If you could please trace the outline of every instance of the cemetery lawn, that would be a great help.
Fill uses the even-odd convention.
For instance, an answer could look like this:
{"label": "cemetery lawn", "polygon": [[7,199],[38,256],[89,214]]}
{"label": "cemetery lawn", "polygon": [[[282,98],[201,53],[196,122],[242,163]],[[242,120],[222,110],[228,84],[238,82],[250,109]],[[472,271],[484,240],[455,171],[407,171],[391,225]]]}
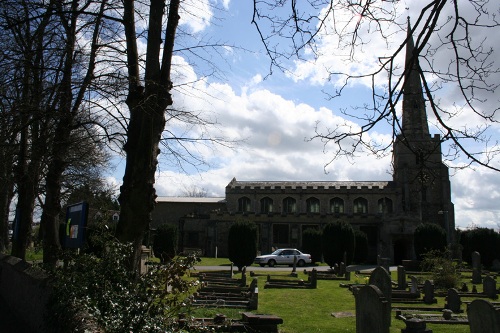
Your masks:
{"label": "cemetery lawn", "polygon": [[[286,275],[290,272],[277,272],[272,270],[268,272],[256,272],[264,276],[258,276],[259,298],[258,310],[252,312],[256,313],[277,315],[283,319],[284,323],[279,326],[279,333],[304,333],[323,332],[327,333],[346,332],[356,332],[355,305],[354,297],[348,289],[338,286],[343,281],[331,281],[319,280],[317,289],[264,289],[267,274],[280,275]],[[233,319],[241,319],[240,313],[246,311],[241,309],[219,309],[199,309],[190,314],[199,317],[213,318],[216,314],[221,313]],[[470,333],[469,325],[453,325],[449,324],[437,325],[428,324],[427,328],[431,329],[436,333]],[[406,327],[403,321],[394,318],[394,311],[393,313],[390,333],[401,333],[401,329]],[[351,283],[357,282],[362,283],[363,278],[356,278],[353,273]],[[443,307],[445,302],[443,298],[439,298],[436,307]],[[307,276],[297,269],[299,278],[307,280]],[[240,278],[240,274],[235,274],[235,278]]]}

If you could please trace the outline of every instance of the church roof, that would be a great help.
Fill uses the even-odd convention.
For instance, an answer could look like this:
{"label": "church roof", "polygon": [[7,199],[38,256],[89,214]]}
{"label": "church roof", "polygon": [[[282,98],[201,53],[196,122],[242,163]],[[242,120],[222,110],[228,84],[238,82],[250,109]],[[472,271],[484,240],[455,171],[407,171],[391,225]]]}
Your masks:
{"label": "church roof", "polygon": [[234,177],[233,180],[228,184],[226,188],[234,189],[237,188],[267,188],[271,189],[280,188],[293,188],[291,189],[304,188],[314,189],[323,188],[338,188],[336,189],[345,188],[380,188],[391,187],[393,181],[237,181]]}

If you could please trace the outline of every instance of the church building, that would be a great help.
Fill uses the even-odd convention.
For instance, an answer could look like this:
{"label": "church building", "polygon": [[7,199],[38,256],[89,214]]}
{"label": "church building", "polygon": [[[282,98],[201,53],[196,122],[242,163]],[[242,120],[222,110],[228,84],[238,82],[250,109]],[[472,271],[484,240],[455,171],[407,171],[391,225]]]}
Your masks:
{"label": "church building", "polygon": [[449,243],[455,226],[448,167],[442,161],[440,134],[430,135],[421,80],[412,38],[410,34],[406,50],[406,67],[403,91],[402,128],[393,145],[393,179],[389,181],[244,181],[233,178],[225,188],[225,198],[159,197],[154,211],[152,229],[163,223],[176,224],[179,232],[179,249],[184,251],[196,249],[206,256],[227,256],[228,230],[232,223],[241,220],[249,220],[257,223],[259,234],[259,251],[264,254],[271,252],[273,248],[290,247],[301,249],[303,232],[309,228],[320,228],[330,222],[341,220],[348,222],[355,228],[366,233],[368,237],[370,261],[376,261],[377,255],[388,258],[397,265],[404,259],[414,259],[413,234],[419,224],[427,222],[439,224],[447,231]]}

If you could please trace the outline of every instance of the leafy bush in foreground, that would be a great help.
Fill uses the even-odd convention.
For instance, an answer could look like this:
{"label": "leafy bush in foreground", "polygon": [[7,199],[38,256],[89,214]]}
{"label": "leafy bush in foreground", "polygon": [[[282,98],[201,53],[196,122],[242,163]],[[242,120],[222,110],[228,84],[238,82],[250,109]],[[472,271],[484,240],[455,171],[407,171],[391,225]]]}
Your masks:
{"label": "leafy bush in foreground", "polygon": [[104,331],[112,333],[133,332],[165,332],[173,323],[173,319],[176,318],[189,292],[198,283],[182,277],[194,263],[195,257],[177,258],[164,265],[155,265],[150,267],[148,273],[138,276],[128,270],[128,259],[133,250],[131,245],[123,244],[108,238],[104,243],[106,249],[100,258],[91,253],[82,255],[70,254],[66,257],[66,267],[56,269],[53,273],[53,286],[54,290],[48,311],[49,331],[54,332],[76,332],[78,324],[76,318],[81,318],[84,313]]}
{"label": "leafy bush in foreground", "polygon": [[439,251],[435,249],[424,254],[421,264],[422,269],[425,271],[431,272],[432,279],[436,288],[444,289],[455,288],[459,287],[461,279],[459,268],[460,268],[458,263],[451,260],[451,255],[449,250]]}

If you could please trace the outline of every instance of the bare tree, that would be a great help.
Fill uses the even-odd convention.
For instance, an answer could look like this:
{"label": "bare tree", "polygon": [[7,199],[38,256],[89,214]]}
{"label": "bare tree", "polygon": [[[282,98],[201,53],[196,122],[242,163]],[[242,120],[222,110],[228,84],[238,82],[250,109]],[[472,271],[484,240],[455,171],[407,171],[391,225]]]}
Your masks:
{"label": "bare tree", "polygon": [[[371,82],[371,102],[343,111],[345,115],[359,124],[359,128],[347,122],[335,128],[322,128],[319,123],[312,138],[322,140],[326,146],[335,145],[332,161],[339,156],[352,156],[360,149],[368,150],[376,154],[387,154],[396,137],[402,130],[397,104],[402,98],[405,64],[401,64],[405,50],[414,37],[415,42],[410,67],[418,71],[434,124],[442,133],[442,139],[449,142],[448,160],[467,159],[458,166],[463,167],[475,164],[499,171],[498,158],[500,151],[498,142],[491,139],[492,130],[498,123],[498,100],[497,93],[499,68],[494,40],[500,29],[498,19],[498,4],[493,1],[430,0],[423,2],[414,2],[409,5],[420,8],[410,24],[405,4],[398,1],[352,1],[348,0],[268,1],[254,0],[254,10],[253,23],[257,29],[271,61],[270,74],[275,67],[290,72],[290,58],[315,61],[323,57],[321,46],[324,39],[334,37],[338,57],[342,57],[346,64],[359,61],[369,53],[379,52],[378,62],[363,72],[351,72],[338,68],[324,68],[329,80],[336,83],[331,90],[326,90],[327,95],[332,98],[340,96],[348,86],[356,82]],[[369,139],[368,132],[384,124],[393,127],[392,142],[377,142]],[[393,45],[396,36],[406,36],[406,30],[411,33],[388,54],[381,50],[373,50],[370,45],[376,37],[389,46]],[[443,93],[455,92],[458,98],[446,108],[439,100],[440,88]],[[476,124],[469,125],[456,120],[464,115],[481,120]]]}

